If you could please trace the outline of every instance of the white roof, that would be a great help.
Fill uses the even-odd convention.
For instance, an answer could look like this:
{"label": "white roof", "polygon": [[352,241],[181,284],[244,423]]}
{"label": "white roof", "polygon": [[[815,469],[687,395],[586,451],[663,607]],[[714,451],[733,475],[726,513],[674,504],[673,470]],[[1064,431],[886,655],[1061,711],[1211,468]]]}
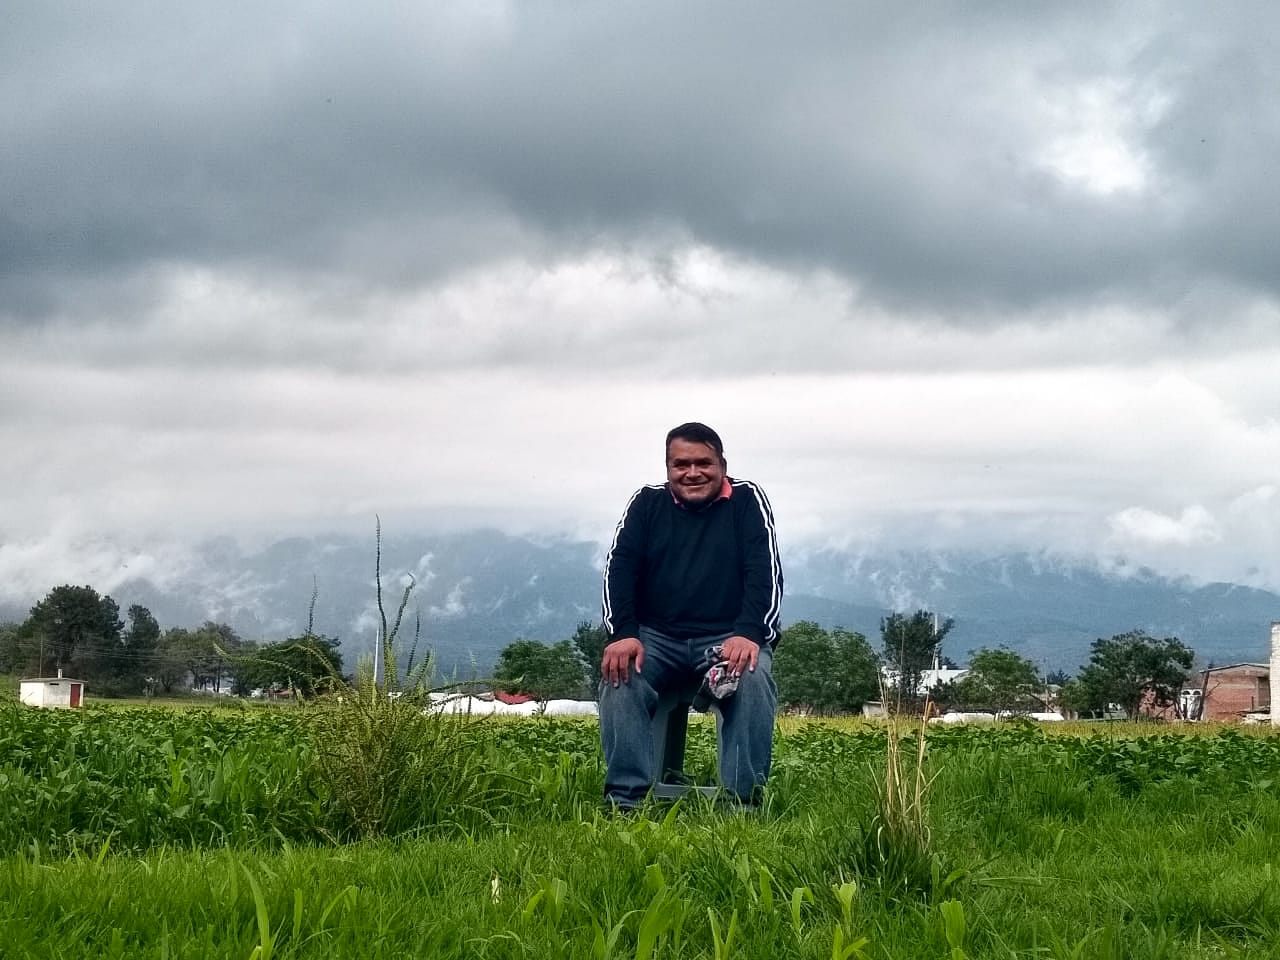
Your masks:
{"label": "white roof", "polygon": [[84,683],[85,681],[79,679],[67,677],[38,677],[34,678],[24,678],[20,679],[20,683],[54,683],[65,682]]}

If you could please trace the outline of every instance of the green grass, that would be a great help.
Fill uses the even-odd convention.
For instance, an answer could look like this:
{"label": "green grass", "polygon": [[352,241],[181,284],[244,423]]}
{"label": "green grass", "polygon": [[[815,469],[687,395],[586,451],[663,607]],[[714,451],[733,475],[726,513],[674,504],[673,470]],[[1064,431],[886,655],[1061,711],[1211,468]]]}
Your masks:
{"label": "green grass", "polygon": [[[492,775],[520,788],[500,795],[486,817],[425,822],[395,838],[344,844],[325,841],[342,815],[305,759],[312,735],[305,711],[237,714],[109,711],[52,715],[32,712],[24,737],[0,735],[0,778],[10,777],[2,821],[7,854],[0,862],[0,954],[15,957],[617,957],[1125,958],[1280,957],[1280,888],[1272,851],[1279,827],[1280,738],[1226,731],[1188,737],[1167,728],[1069,737],[1016,727],[929,732],[929,875],[909,890],[895,881],[884,861],[866,857],[867,830],[874,824],[885,755],[885,729],[870,724],[789,724],[779,736],[768,807],[758,815],[730,814],[705,803],[652,808],[644,818],[612,818],[600,812],[601,771],[594,723],[549,719],[477,724],[476,754]],[[127,786],[126,766],[148,783],[185,754],[178,799],[221,828],[194,832],[165,808],[168,797]],[[34,839],[14,825],[10,804],[60,776],[70,792],[47,803]],[[701,721],[691,726],[689,772],[706,777],[714,767],[714,730]],[[198,772],[217,757],[236,759],[223,781],[239,783],[240,799],[210,806],[210,775]],[[260,804],[253,783],[276,784],[275,806]],[[155,822],[131,833],[118,825],[140,816]],[[291,755],[299,760],[290,775],[274,772]]]}

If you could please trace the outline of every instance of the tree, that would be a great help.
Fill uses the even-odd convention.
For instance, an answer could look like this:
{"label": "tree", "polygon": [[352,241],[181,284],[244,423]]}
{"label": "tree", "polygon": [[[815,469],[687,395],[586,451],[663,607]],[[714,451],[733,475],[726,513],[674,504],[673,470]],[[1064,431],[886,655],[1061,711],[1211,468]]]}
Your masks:
{"label": "tree", "polygon": [[168,691],[190,675],[192,689],[211,689],[216,692],[221,689],[221,682],[228,668],[234,671],[233,664],[240,659],[245,644],[233,628],[225,624],[207,621],[196,629],[176,628],[166,631],[158,645],[155,664],[156,677],[163,689]]}
{"label": "tree", "polygon": [[289,688],[296,691],[303,697],[309,698],[322,691],[341,678],[342,658],[338,650],[340,640],[316,635],[309,635],[263,645],[250,656],[237,660],[235,668],[238,683],[249,689]]}
{"label": "tree", "polygon": [[125,646],[134,658],[145,658],[154,655],[158,647],[161,635],[160,626],[149,609],[139,604],[134,604],[129,607],[128,613],[129,625],[124,635]]}
{"label": "tree", "polygon": [[892,691],[899,709],[916,710],[919,704],[923,671],[930,669],[936,657],[940,657],[941,644],[954,625],[954,620],[949,618],[939,623],[931,612],[921,609],[909,617],[896,612],[881,620],[881,635],[885,661],[893,676]]}
{"label": "tree", "polygon": [[567,639],[551,645],[532,640],[518,639],[502,650],[495,667],[494,676],[497,687],[506,692],[527,694],[540,701],[558,698],[571,698],[578,695],[586,682],[583,665],[574,646]]}
{"label": "tree", "polygon": [[1075,709],[1104,709],[1107,703],[1117,703],[1129,719],[1136,718],[1143,704],[1156,708],[1167,707],[1176,701],[1180,688],[1194,662],[1195,652],[1175,637],[1155,639],[1139,629],[1105,639],[1099,638],[1092,643],[1090,662],[1082,668],[1068,695]]}
{"label": "tree", "polygon": [[36,648],[30,638],[24,638],[17,623],[13,623],[0,624],[0,674],[22,673],[34,668],[36,656]]}
{"label": "tree", "polygon": [[215,661],[210,635],[199,629],[183,631],[177,638],[181,645],[178,650],[191,681],[191,688],[202,690],[207,689],[213,677]]}
{"label": "tree", "polygon": [[1059,687],[1063,686],[1071,679],[1065,670],[1057,669],[1046,674],[1044,678],[1046,684]]}
{"label": "tree", "polygon": [[205,665],[213,692],[221,691],[223,676],[229,671],[234,673],[233,664],[237,662],[245,643],[235,630],[227,624],[211,621],[205,621],[197,632],[198,645],[207,651]]}
{"label": "tree", "polygon": [[254,673],[251,666],[266,645],[241,639],[236,657],[229,665],[231,676],[231,693],[235,696],[242,697],[251,695],[254,690],[263,687],[262,683],[258,682],[261,678]]}
{"label": "tree", "polygon": [[116,602],[108,596],[101,596],[90,586],[63,585],[55,588],[32,608],[29,616],[20,629],[21,635],[37,644],[43,651],[36,671],[41,673],[74,667],[85,674],[84,680],[103,675],[105,662],[110,660],[120,645],[123,625]]}
{"label": "tree", "polygon": [[971,655],[968,673],[957,681],[955,693],[958,700],[967,706],[988,709],[995,711],[1026,712],[1039,705],[1036,695],[1041,685],[1034,664],[1017,653],[1008,650],[983,648]]}
{"label": "tree", "polygon": [[[214,669],[214,691],[222,690],[224,676],[234,676],[236,669],[235,665],[238,661],[244,647],[244,642],[234,629],[225,623],[217,623],[207,619],[200,627],[200,631],[209,638],[209,644],[212,651],[212,669]],[[338,640],[326,640],[324,636],[316,638],[337,645]]]}
{"label": "tree", "polygon": [[880,661],[863,633],[837,627],[831,632],[836,655],[836,670],[838,686],[837,709],[843,712],[858,712],[866,701],[879,698],[881,683]]}
{"label": "tree", "polygon": [[163,633],[159,640],[151,674],[165,693],[171,692],[185,681],[190,673],[187,660],[187,649],[190,645],[190,631],[185,628],[173,627]]}
{"label": "tree", "polygon": [[599,680],[604,648],[609,642],[608,634],[602,624],[593,624],[588,621],[580,621],[572,638],[572,643],[583,663],[586,676],[585,689],[589,698],[594,698]]}
{"label": "tree", "polygon": [[1106,701],[1101,691],[1087,688],[1077,679],[1070,679],[1060,686],[1057,699],[1062,708],[1068,711],[1072,711],[1081,716],[1090,715],[1098,715],[1104,712],[1106,707]]}
{"label": "tree", "polygon": [[146,677],[153,673],[161,632],[160,627],[147,607],[134,603],[128,610],[129,627],[121,634],[119,642],[99,649],[96,667],[97,679],[105,692],[119,694],[140,692]]}
{"label": "tree", "polygon": [[838,627],[829,632],[812,621],[799,621],[783,629],[773,661],[773,675],[778,687],[780,704],[791,707],[805,707],[818,713],[857,712],[867,700],[877,697],[879,685],[879,664],[864,635]]}
{"label": "tree", "polygon": [[799,621],[783,629],[773,661],[773,676],[777,686],[779,704],[792,708],[806,708],[818,713],[825,713],[833,710],[838,696],[833,668],[836,662],[835,645],[830,634],[813,621]]}

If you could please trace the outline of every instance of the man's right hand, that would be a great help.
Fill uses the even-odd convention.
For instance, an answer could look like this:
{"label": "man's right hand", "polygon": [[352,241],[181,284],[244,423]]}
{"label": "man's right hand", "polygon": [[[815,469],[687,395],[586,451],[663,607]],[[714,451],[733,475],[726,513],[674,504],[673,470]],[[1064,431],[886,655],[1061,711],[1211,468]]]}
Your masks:
{"label": "man's right hand", "polygon": [[604,649],[602,664],[602,675],[605,681],[616,688],[620,682],[629,683],[629,668],[631,661],[635,660],[635,672],[640,674],[644,658],[644,648],[640,640],[632,637],[619,639],[607,645]]}

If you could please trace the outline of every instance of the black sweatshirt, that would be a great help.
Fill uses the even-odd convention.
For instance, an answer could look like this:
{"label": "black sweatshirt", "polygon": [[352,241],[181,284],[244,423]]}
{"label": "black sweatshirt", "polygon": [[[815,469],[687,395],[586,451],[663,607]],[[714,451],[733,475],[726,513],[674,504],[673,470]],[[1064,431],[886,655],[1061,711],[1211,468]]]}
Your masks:
{"label": "black sweatshirt", "polygon": [[619,523],[604,566],[603,621],[611,640],[638,636],[639,624],[680,639],[729,632],[772,646],[777,644],[783,581],[771,509],[764,491],[751,481],[728,479],[721,497],[702,508],[687,508],[674,498],[667,484],[644,486],[632,496]]}

